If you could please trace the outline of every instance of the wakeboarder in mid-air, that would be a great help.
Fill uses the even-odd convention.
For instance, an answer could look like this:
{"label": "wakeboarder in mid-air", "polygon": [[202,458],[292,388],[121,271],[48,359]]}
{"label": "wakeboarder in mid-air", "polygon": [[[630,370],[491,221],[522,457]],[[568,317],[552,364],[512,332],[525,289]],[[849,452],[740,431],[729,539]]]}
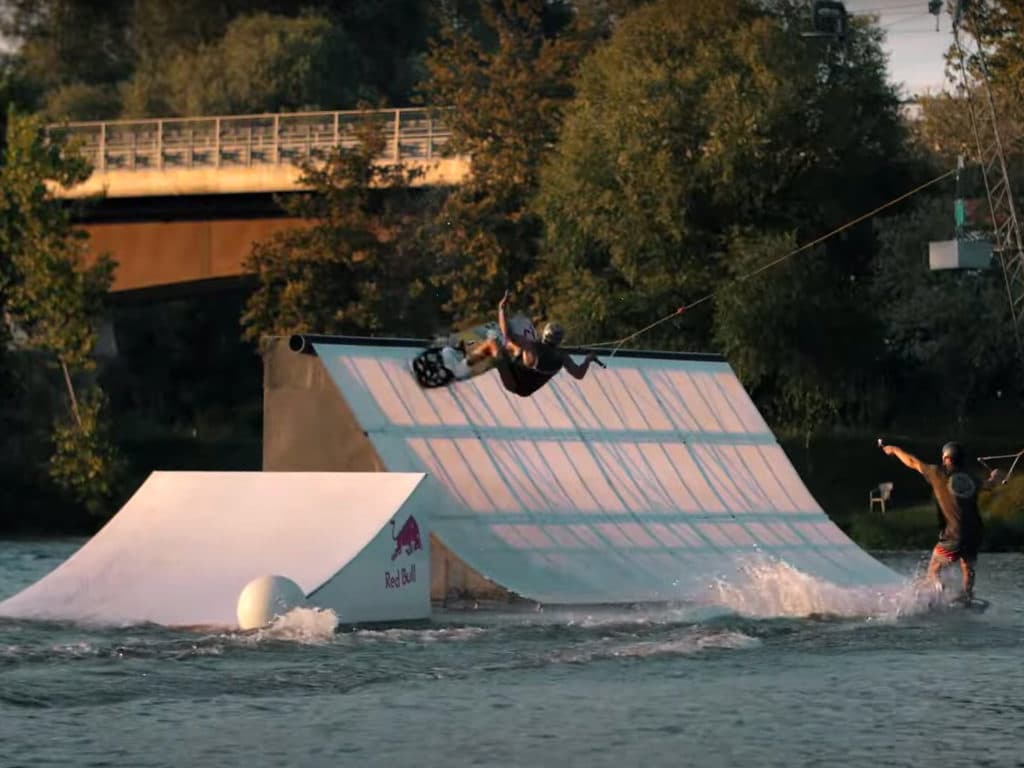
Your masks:
{"label": "wakeboarder in mid-air", "polygon": [[[587,353],[582,363],[577,364],[570,354],[560,347],[565,333],[558,322],[547,322],[538,340],[533,324],[522,317],[518,329],[512,330],[506,313],[510,294],[507,290],[498,305],[498,328],[487,331],[484,339],[472,345],[464,355],[452,344],[426,350],[413,363],[413,370],[423,386],[440,386],[452,381],[464,380],[492,367],[496,367],[506,390],[522,397],[528,397],[547,383],[563,368],[576,379],[584,379],[592,362],[605,367],[594,352]],[[439,374],[434,363],[438,358],[444,372]],[[493,366],[480,366],[485,362],[492,362]]]}

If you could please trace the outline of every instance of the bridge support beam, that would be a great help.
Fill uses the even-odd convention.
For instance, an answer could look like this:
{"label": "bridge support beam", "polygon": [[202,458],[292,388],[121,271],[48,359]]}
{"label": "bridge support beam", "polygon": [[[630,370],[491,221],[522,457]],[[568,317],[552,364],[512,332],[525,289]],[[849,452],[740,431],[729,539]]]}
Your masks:
{"label": "bridge support beam", "polygon": [[268,219],[245,219],[157,222],[101,223],[84,225],[90,237],[90,251],[93,259],[106,252],[118,263],[112,288],[116,292],[239,276],[244,272],[243,265],[255,242],[268,239],[276,233],[305,225],[302,219],[284,217]]}

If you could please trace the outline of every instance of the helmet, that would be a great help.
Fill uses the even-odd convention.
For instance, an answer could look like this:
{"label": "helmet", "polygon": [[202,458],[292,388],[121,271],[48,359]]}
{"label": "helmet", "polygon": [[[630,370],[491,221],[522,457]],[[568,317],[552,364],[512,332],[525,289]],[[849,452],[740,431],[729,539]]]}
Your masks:
{"label": "helmet", "polygon": [[962,446],[954,441],[946,443],[942,449],[942,458],[944,459],[948,456],[954,466],[958,467],[962,465],[964,456],[964,451]]}
{"label": "helmet", "polygon": [[543,343],[556,346],[560,344],[564,336],[564,332],[560,324],[554,322],[550,322],[545,325],[541,339]]}

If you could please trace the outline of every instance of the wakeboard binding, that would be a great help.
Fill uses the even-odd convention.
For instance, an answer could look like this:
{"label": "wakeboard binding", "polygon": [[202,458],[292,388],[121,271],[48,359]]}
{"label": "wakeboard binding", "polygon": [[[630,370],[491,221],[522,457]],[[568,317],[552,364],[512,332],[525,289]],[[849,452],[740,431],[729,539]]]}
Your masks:
{"label": "wakeboard binding", "polygon": [[414,358],[412,365],[413,372],[420,386],[427,388],[437,388],[447,386],[455,379],[455,374],[444,365],[441,353],[443,346],[438,345],[427,348]]}

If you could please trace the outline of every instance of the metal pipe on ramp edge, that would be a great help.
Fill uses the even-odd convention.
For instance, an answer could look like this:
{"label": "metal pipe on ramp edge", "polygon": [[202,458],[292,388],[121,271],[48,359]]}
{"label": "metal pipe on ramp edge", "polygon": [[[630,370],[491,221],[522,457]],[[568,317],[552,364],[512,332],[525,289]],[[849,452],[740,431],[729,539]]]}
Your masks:
{"label": "metal pipe on ramp edge", "polygon": [[317,343],[368,346],[424,348],[430,345],[430,340],[405,338],[353,336],[321,334],[292,334],[289,338],[289,347],[292,351],[302,354],[317,355],[313,345]]}

